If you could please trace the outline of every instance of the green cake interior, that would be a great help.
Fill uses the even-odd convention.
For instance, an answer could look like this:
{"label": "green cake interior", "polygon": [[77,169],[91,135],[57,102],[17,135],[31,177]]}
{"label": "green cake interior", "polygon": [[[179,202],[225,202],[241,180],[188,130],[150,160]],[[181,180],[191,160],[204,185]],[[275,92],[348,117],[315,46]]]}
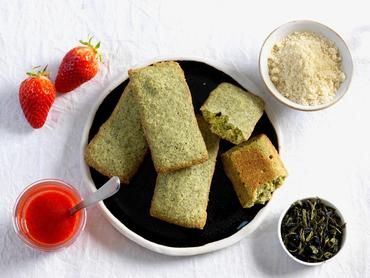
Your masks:
{"label": "green cake interior", "polygon": [[267,182],[257,189],[256,194],[256,198],[255,203],[264,204],[271,199],[272,195],[272,194],[276,189],[282,185],[285,179],[285,177],[284,176],[280,176],[271,181]]}
{"label": "green cake interior", "polygon": [[232,142],[236,144],[244,140],[244,138],[241,130],[233,125],[229,123],[229,118],[227,115],[223,115],[221,112],[217,113],[213,113],[209,111],[205,110],[201,112],[208,123],[209,123],[211,128],[210,128],[212,132],[216,134],[222,138],[227,138]]}

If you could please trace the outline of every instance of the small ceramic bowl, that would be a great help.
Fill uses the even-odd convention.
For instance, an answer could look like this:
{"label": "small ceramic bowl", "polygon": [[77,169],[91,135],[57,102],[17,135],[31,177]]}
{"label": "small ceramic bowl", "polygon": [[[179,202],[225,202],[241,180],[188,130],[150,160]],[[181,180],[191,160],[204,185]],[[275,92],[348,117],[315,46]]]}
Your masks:
{"label": "small ceramic bowl", "polygon": [[[320,23],[307,20],[300,20],[298,21],[294,21],[284,24],[277,28],[267,37],[262,46],[259,58],[259,67],[261,76],[268,90],[277,100],[291,108],[303,111],[315,111],[324,109],[334,104],[344,96],[348,89],[352,78],[353,70],[353,61],[349,50],[343,39],[334,31],[328,27]],[[298,32],[301,31],[309,31],[321,35],[330,41],[333,42],[338,49],[342,58],[342,70],[345,74],[346,78],[342,83],[336,93],[335,97],[330,101],[324,104],[308,106],[296,103],[281,94],[274,85],[270,79],[268,68],[268,59],[270,55],[272,47],[277,43],[293,32]]]}
{"label": "small ceramic bowl", "polygon": [[[303,265],[310,266],[315,266],[320,265],[331,260],[339,254],[343,249],[345,245],[348,232],[348,224],[345,220],[342,213],[340,211],[335,205],[328,201],[322,198],[319,198],[322,203],[335,209],[337,214],[340,218],[342,221],[342,223],[346,223],[346,227],[343,231],[343,233],[341,245],[339,251],[332,257],[326,260],[319,262],[307,262],[299,259],[289,252],[284,243],[282,237],[281,231],[281,227],[282,221],[287,212],[293,204],[299,200],[296,201],[289,205],[283,212],[280,217],[277,228],[278,228],[278,235],[279,241],[286,254],[295,261]],[[300,201],[304,201],[310,199],[315,199],[319,197],[307,197],[309,198],[300,199]]]}

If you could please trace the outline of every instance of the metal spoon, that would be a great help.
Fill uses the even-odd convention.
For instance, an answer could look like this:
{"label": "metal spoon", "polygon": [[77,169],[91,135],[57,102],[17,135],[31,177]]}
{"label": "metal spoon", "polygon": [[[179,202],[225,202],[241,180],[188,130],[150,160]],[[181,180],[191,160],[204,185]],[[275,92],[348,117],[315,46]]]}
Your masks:
{"label": "metal spoon", "polygon": [[118,177],[114,176],[109,180],[101,187],[96,191],[83,200],[81,201],[73,207],[69,209],[69,214],[72,215],[81,209],[85,208],[96,203],[109,197],[115,194],[120,188],[120,180]]}

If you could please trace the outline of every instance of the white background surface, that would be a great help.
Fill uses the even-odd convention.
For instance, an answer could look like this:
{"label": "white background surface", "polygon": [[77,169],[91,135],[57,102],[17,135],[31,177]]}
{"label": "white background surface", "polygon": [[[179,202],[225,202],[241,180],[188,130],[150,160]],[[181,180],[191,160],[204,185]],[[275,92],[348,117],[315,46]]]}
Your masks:
{"label": "white background surface", "polygon": [[[0,0],[0,218],[0,277],[263,277],[370,277],[370,244],[370,131],[370,17],[364,1],[207,1],[143,1],[8,1]],[[111,227],[96,207],[89,210],[87,228],[77,242],[68,249],[53,253],[43,253],[31,250],[21,243],[12,230],[11,213],[15,199],[24,187],[41,178],[59,178],[74,184],[85,195],[88,189],[82,183],[78,154],[82,131],[88,113],[99,95],[113,80],[127,72],[130,67],[154,58],[197,57],[215,59],[226,64],[228,72],[241,77],[248,76],[262,89],[257,66],[258,53],[264,38],[278,25],[294,19],[314,19],[334,28],[347,41],[353,56],[355,69],[352,84],[348,93],[339,103],[325,111],[311,113],[297,112],[284,107],[263,95],[276,112],[284,134],[284,157],[290,176],[286,184],[275,194],[270,213],[257,231],[232,247],[210,254],[184,258],[163,256],[147,250],[129,241]],[[346,249],[332,261],[319,267],[304,267],[294,262],[284,254],[278,243],[276,228],[279,214],[292,200],[308,196],[324,196],[341,207],[348,223],[348,239]],[[45,126],[40,130],[32,130],[23,117],[18,101],[18,86],[31,66],[48,64],[54,78],[60,61],[64,54],[89,34],[101,40],[106,62],[95,79],[70,94],[58,96]]]}

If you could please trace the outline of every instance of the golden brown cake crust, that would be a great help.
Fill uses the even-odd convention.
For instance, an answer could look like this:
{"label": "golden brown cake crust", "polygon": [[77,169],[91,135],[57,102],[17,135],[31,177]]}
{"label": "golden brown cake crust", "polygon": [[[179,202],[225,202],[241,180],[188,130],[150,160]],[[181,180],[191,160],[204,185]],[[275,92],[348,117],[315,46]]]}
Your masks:
{"label": "golden brown cake crust", "polygon": [[235,190],[243,207],[247,204],[253,202],[257,189],[278,178],[287,176],[287,172],[275,148],[267,136],[262,134],[250,139],[246,142],[234,147],[223,154],[222,155],[222,160],[226,174],[232,182]]}

